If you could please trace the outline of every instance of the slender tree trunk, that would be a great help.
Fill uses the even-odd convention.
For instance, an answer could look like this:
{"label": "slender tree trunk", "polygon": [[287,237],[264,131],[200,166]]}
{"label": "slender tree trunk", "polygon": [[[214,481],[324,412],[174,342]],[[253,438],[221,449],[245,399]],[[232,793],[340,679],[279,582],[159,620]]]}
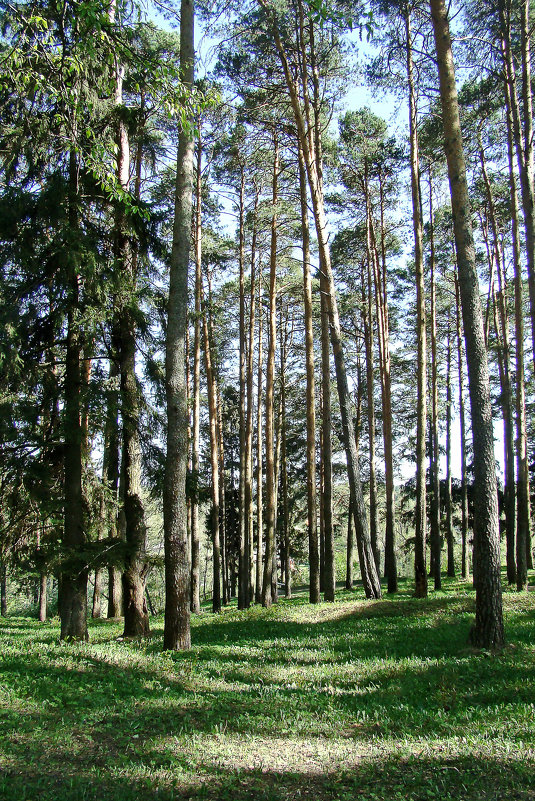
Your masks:
{"label": "slender tree trunk", "polygon": [[[166,595],[164,637],[164,650],[188,649],[191,645],[190,624],[190,562],[188,550],[186,494],[185,490],[187,463],[187,433],[188,417],[185,382],[185,336],[187,321],[188,271],[192,207],[193,169],[193,142],[190,131],[186,129],[179,134],[176,181],[175,210],[171,256],[166,347],[167,446],[164,485],[164,531]],[[181,0],[180,35],[180,65],[182,81],[188,88],[194,84],[194,8],[192,0]]]}
{"label": "slender tree trunk", "polygon": [[275,548],[276,487],[275,478],[274,427],[274,390],[276,335],[276,279],[277,257],[277,215],[279,158],[278,141],[275,136],[272,190],[272,209],[270,260],[269,323],[269,336],[266,381],[265,420],[266,476],[266,543],[262,595],[262,603],[264,607],[270,607],[273,601],[272,591],[273,569],[273,562],[276,557]]}
{"label": "slender tree trunk", "polygon": [[[329,314],[326,294],[327,290],[323,275],[320,280],[321,294],[321,338],[322,372],[322,469],[323,476],[322,497],[324,546],[324,600],[334,602],[335,586],[334,561],[334,538],[332,514],[332,495],[333,491],[332,480],[332,441],[331,396],[331,383],[329,344]],[[311,580],[310,600],[314,603],[320,600],[319,592],[316,596],[317,585],[313,596]],[[311,566],[311,579],[314,572]]]}
{"label": "slender tree trunk", "polygon": [[6,566],[4,562],[0,562],[0,617],[7,617],[7,571]]}
{"label": "slender tree trunk", "polygon": [[451,197],[469,380],[474,454],[474,511],[476,618],[471,634],[473,645],[489,648],[500,648],[504,641],[500,571],[500,557],[497,494],[492,417],[487,357],[484,340],[483,323],[475,258],[469,197],[464,157],[448,17],[444,0],[430,0],[437,56],[443,124]]}
{"label": "slender tree trunk", "polygon": [[[78,554],[86,542],[83,515],[82,466],[82,436],[80,412],[81,380],[81,358],[83,350],[83,335],[79,317],[79,284],[76,261],[74,258],[70,268],[68,292],[69,305],[67,321],[64,406],[64,519],[63,545],[68,562],[62,569],[58,602],[61,624],[61,639],[87,640],[87,597],[88,567]],[[69,165],[69,226],[74,233],[77,226],[76,202],[78,193],[77,164],[75,153],[71,151]]]}
{"label": "slender tree trunk", "polygon": [[203,336],[209,415],[210,443],[210,459],[212,482],[212,498],[211,521],[213,556],[213,580],[212,611],[216,613],[221,611],[221,554],[220,531],[219,450],[219,424],[218,417],[216,380],[212,358],[212,330],[208,323],[211,318],[205,306],[202,313]]}
{"label": "slender tree trunk", "polygon": [[509,585],[517,582],[517,589],[522,590],[527,587],[527,560],[525,556],[530,547],[530,516],[529,463],[528,465],[524,373],[525,369],[524,340],[523,282],[520,255],[520,245],[518,199],[513,163],[513,127],[508,88],[506,83],[506,110],[508,141],[509,179],[510,186],[515,296],[515,341],[516,363],[516,440],[517,502],[516,551],[519,570],[518,575],[514,552],[510,555],[508,546],[507,573]]}
{"label": "slender tree trunk", "polygon": [[305,160],[301,147],[299,147],[299,167],[303,268],[304,301],[305,345],[306,375],[307,454],[307,518],[310,576],[310,588],[309,595],[311,603],[318,603],[320,596],[320,580],[316,500],[316,444],[315,397],[315,378],[313,326],[312,289],[310,269],[310,239]]}
{"label": "slender tree trunk", "polygon": [[[369,246],[367,265],[367,290],[363,298],[362,310],[365,346],[367,399],[367,410],[369,458],[369,487],[370,535],[376,567],[379,573],[378,523],[377,490],[375,454],[375,431],[376,427],[375,414],[374,374],[373,357],[373,314],[372,275],[371,262],[373,258],[373,254]],[[369,242],[369,230],[370,220],[368,214],[368,240]]]}
{"label": "slender tree trunk", "polygon": [[262,280],[261,267],[259,267],[258,290],[258,350],[257,357],[258,361],[257,382],[257,417],[256,424],[257,438],[257,458],[256,481],[257,491],[256,495],[257,507],[257,542],[256,565],[255,600],[257,604],[262,603],[262,572],[263,540],[263,471],[262,466],[263,460],[262,437],[262,397],[263,375],[263,337],[262,292]]}
{"label": "slender tree trunk", "polygon": [[467,579],[468,571],[468,492],[466,472],[466,435],[463,368],[463,357],[460,291],[457,273],[455,273],[456,313],[457,335],[458,379],[459,387],[459,409],[460,431],[461,466],[461,546],[462,550],[461,557],[461,574],[463,579]]}
{"label": "slender tree trunk", "polygon": [[47,619],[47,615],[48,577],[45,571],[40,574],[39,599],[39,621],[44,623]]}
{"label": "slender tree trunk", "polygon": [[[302,79],[306,72],[302,63],[301,86],[297,83],[280,37],[276,22],[265,0],[259,1],[273,22],[272,32],[285,76],[300,142],[304,154],[314,216],[321,270],[326,281],[329,313],[331,344],[333,349],[342,422],[343,436],[348,466],[348,478],[354,500],[354,515],[361,572],[366,598],[377,598],[381,596],[380,582],[375,566],[361,484],[350,399],[341,336],[341,331],[328,241],[321,173],[318,166],[322,162],[316,158],[316,146],[313,134],[319,134],[316,127],[307,125],[306,119],[311,117],[308,111],[310,104],[308,90],[301,92],[303,85]],[[303,114],[302,101],[306,107]]]}
{"label": "slender tree trunk", "polygon": [[354,561],[354,540],[352,524],[352,503],[350,499],[350,504],[348,512],[347,535],[346,560],[346,568],[345,589],[351,590],[353,589],[354,575],[353,565]]}
{"label": "slender tree trunk", "polygon": [[199,523],[199,459],[200,437],[200,371],[201,349],[201,281],[202,253],[202,140],[199,132],[197,147],[196,177],[195,238],[195,308],[194,327],[193,382],[192,435],[192,467],[193,493],[191,501],[191,527],[190,531],[191,543],[191,612],[200,613],[200,546]]}
{"label": "slender tree trunk", "polygon": [[452,489],[451,466],[451,456],[452,398],[451,375],[452,352],[449,313],[448,314],[447,357],[446,388],[446,491],[445,495],[446,515],[447,570],[447,574],[450,578],[455,576],[454,554],[454,541],[452,515]]}
{"label": "slender tree trunk", "polygon": [[[430,520],[430,539],[433,544],[432,557],[438,552],[440,558],[441,541],[440,524],[440,497],[438,411],[438,375],[437,342],[436,284],[435,271],[434,219],[433,208],[431,171],[429,177],[429,228],[430,250],[431,288],[431,445],[430,475],[431,487]],[[432,576],[440,582],[440,570],[436,573],[432,568]]]}
{"label": "slender tree trunk", "polygon": [[[427,516],[426,507],[426,481],[425,446],[427,413],[426,396],[426,324],[423,243],[417,125],[416,99],[413,72],[411,24],[409,6],[405,7],[407,68],[409,95],[409,115],[412,207],[417,298],[417,431],[416,458],[416,519],[415,542],[415,593],[417,597],[427,597],[427,577],[425,563],[426,533]],[[440,562],[435,543],[434,554],[435,584],[440,581]]]}
{"label": "slender tree trunk", "polygon": [[246,395],[245,443],[245,539],[246,550],[245,555],[244,578],[246,593],[244,604],[247,609],[250,605],[254,595],[253,532],[254,519],[253,512],[253,374],[255,307],[255,294],[256,278],[255,274],[256,252],[256,220],[259,196],[258,190],[256,192],[253,213],[253,227],[251,245],[250,290],[249,307],[249,321],[247,350]]}
{"label": "slender tree trunk", "polygon": [[[228,576],[228,560],[226,540],[226,508],[225,485],[225,456],[223,436],[223,426],[222,403],[218,384],[217,381],[215,387],[217,411],[217,427],[216,432],[218,444],[219,495],[219,535],[221,570],[221,592],[223,605],[226,605],[230,600]],[[213,329],[212,322],[210,327]]]}

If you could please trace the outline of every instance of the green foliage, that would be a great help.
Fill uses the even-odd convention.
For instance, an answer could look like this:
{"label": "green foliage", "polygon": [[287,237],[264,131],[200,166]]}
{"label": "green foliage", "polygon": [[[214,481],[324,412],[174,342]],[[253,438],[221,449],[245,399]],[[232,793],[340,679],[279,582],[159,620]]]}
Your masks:
{"label": "green foliage", "polygon": [[508,645],[498,657],[465,648],[473,611],[473,591],[466,585],[448,581],[445,589],[425,601],[413,599],[405,587],[397,599],[370,603],[346,591],[336,604],[307,605],[304,595],[266,610],[255,607],[243,613],[231,607],[219,615],[193,616],[191,652],[161,654],[162,621],[154,619],[152,642],[117,643],[120,624],[102,621],[90,623],[90,644],[59,644],[57,623],[42,625],[20,617],[0,621],[0,656],[3,678],[0,694],[0,717],[2,721],[0,795],[13,801],[101,799],[116,801],[190,799],[294,799],[299,797],[335,801],[363,798],[384,801],[528,799],[535,790],[532,756],[535,738],[532,684],[535,673],[534,598],[505,592]]}

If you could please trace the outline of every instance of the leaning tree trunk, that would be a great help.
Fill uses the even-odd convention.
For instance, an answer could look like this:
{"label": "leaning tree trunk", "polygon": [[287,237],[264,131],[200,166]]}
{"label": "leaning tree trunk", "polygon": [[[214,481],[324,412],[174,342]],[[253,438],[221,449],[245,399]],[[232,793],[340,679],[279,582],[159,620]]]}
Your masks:
{"label": "leaning tree trunk", "polygon": [[378,509],[375,449],[376,433],[374,378],[373,329],[373,311],[372,272],[375,273],[375,268],[371,269],[375,258],[371,242],[371,212],[369,206],[369,196],[367,182],[365,180],[366,204],[367,281],[367,289],[362,294],[362,319],[364,331],[366,374],[368,435],[369,471],[369,502],[370,536],[377,571],[380,572],[380,559],[378,543]]}
{"label": "leaning tree trunk", "polygon": [[500,551],[496,475],[489,379],[478,278],[476,269],[470,205],[463,148],[448,16],[444,0],[430,0],[439,75],[443,125],[451,198],[469,381],[474,455],[474,512],[476,619],[470,636],[473,645],[489,648],[500,648],[504,641],[500,563]]}
{"label": "leaning tree trunk", "polygon": [[[266,0],[259,1],[273,23],[272,32],[283,69],[293,111],[299,139],[304,155],[312,203],[318,246],[320,267],[328,288],[326,295],[328,301],[331,345],[333,350],[342,423],[343,437],[348,469],[348,479],[354,503],[353,510],[361,572],[366,598],[381,598],[381,587],[375,564],[362,491],[351,409],[351,399],[348,386],[337,301],[332,269],[325,214],[323,189],[314,140],[315,129],[306,124],[313,116],[309,113],[310,99],[302,79],[306,72],[306,63],[300,60],[301,80],[299,84],[290,64],[278,30],[277,23]],[[300,17],[301,30],[304,23]],[[306,106],[304,113],[302,103]]]}
{"label": "leaning tree trunk", "polygon": [[[164,532],[166,600],[165,605],[164,650],[188,649],[191,645],[190,624],[190,563],[188,551],[186,490],[188,416],[185,380],[185,338],[187,319],[188,273],[192,208],[193,166],[193,142],[190,130],[186,129],[179,134],[177,161],[175,207],[170,269],[166,355],[167,444],[164,485]],[[194,71],[194,8],[192,0],[181,0],[180,41],[180,64],[182,81],[189,88],[193,87]]]}

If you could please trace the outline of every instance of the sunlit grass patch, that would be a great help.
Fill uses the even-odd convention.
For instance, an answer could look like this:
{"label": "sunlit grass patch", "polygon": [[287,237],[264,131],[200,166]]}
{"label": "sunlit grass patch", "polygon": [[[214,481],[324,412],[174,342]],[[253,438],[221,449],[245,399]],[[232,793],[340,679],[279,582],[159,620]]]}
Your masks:
{"label": "sunlit grass patch", "polygon": [[412,598],[410,587],[404,586],[400,595],[377,602],[365,601],[359,593],[342,592],[335,603],[310,606],[300,597],[265,610],[258,607],[240,613],[234,606],[216,617],[206,612],[192,618],[192,650],[186,653],[161,653],[163,620],[151,620],[153,635],[147,642],[118,642],[120,622],[90,622],[90,643],[60,643],[58,621],[41,625],[31,620],[9,618],[0,622],[0,799],[57,801],[201,798],[216,799],[378,799],[527,799],[535,797],[535,594],[504,593],[508,646],[496,656],[466,645],[475,605],[469,584],[447,580],[444,590],[423,601]]}

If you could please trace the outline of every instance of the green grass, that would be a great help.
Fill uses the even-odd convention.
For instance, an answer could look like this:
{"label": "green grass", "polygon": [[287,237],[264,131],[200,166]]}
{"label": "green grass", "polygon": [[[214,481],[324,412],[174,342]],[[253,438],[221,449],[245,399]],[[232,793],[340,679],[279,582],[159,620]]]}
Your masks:
{"label": "green grass", "polygon": [[152,619],[153,638],[147,642],[116,642],[121,626],[104,620],[91,624],[89,644],[60,644],[58,620],[42,625],[30,619],[8,618],[0,622],[0,800],[36,801],[216,799],[269,801],[274,799],[405,800],[535,799],[535,594],[505,593],[507,646],[499,656],[472,650],[466,644],[475,604],[471,588],[459,582],[445,581],[445,589],[424,601],[412,599],[409,586],[393,599],[366,603],[358,593],[340,592],[335,604],[308,605],[303,595],[265,611],[257,607],[242,613],[231,607],[216,617],[208,613],[192,618],[193,649],[188,653],[162,654],[162,618]]}

